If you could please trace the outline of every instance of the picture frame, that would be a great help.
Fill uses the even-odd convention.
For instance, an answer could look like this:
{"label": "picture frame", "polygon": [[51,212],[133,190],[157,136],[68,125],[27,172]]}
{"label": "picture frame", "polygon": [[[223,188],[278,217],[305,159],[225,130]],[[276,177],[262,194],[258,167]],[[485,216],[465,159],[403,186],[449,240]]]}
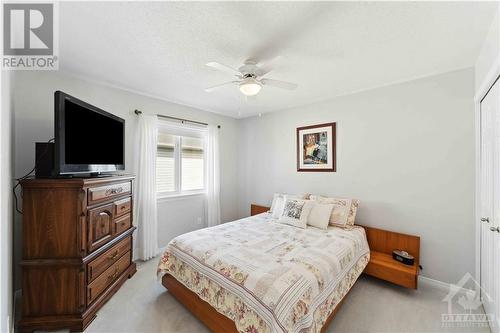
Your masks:
{"label": "picture frame", "polygon": [[301,127],[296,128],[297,144],[297,172],[336,172],[336,122],[328,123]]}

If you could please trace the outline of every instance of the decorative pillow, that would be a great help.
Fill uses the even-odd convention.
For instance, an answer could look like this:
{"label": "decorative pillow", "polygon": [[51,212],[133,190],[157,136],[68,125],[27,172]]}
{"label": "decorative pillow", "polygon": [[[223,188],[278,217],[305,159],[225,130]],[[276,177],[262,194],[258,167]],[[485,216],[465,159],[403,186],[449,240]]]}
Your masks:
{"label": "decorative pillow", "polygon": [[305,229],[307,225],[307,219],[311,210],[314,205],[312,202],[304,200],[298,199],[288,199],[288,197],[285,201],[284,207],[282,215],[278,220],[278,223],[282,223]]}
{"label": "decorative pillow", "polygon": [[329,224],[330,218],[334,205],[332,204],[323,204],[318,202],[314,202],[313,204],[307,220],[307,225],[309,225],[321,229],[326,230]]}
{"label": "decorative pillow", "polygon": [[271,207],[270,212],[271,213],[273,218],[278,218],[282,215],[284,207],[285,201],[285,194],[275,193],[273,199]]}
{"label": "decorative pillow", "polygon": [[309,198],[323,204],[333,204],[333,208],[331,213],[330,218],[329,224],[335,226],[344,227],[348,227],[354,225],[357,209],[359,205],[359,200],[355,199],[341,198],[331,198],[314,195],[311,195]]}
{"label": "decorative pillow", "polygon": [[303,196],[295,195],[280,193],[275,193],[273,197],[273,199],[271,207],[270,212],[272,215],[272,217],[277,219],[280,218],[283,213],[284,206],[286,198],[287,199],[302,199],[305,197]]}
{"label": "decorative pillow", "polygon": [[359,200],[357,199],[351,199],[351,204],[347,221],[347,223],[349,226],[353,226],[355,223],[355,218],[359,204]]}

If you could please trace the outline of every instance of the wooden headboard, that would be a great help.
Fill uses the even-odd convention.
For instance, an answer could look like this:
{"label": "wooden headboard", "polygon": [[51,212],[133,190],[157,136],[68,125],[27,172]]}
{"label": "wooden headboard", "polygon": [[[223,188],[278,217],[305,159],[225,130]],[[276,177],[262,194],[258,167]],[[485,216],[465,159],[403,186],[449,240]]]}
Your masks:
{"label": "wooden headboard", "polygon": [[268,212],[270,209],[270,207],[261,206],[259,205],[251,204],[251,216],[252,216],[263,213]]}
{"label": "wooden headboard", "polygon": [[[391,255],[393,250],[397,249],[406,251],[414,256],[417,267],[419,263],[420,245],[420,237],[376,228],[359,225],[365,229],[369,246],[371,251],[381,252],[386,254]],[[270,211],[269,207],[252,204],[251,207],[251,216]]]}

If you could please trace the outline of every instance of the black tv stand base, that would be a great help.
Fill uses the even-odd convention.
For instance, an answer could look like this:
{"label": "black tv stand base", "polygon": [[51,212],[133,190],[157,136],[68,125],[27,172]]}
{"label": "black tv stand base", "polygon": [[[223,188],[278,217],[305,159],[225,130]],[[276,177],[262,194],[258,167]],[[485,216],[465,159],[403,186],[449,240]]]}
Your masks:
{"label": "black tv stand base", "polygon": [[102,178],[114,176],[111,174],[105,174],[98,172],[93,172],[89,174],[89,177],[92,178]]}

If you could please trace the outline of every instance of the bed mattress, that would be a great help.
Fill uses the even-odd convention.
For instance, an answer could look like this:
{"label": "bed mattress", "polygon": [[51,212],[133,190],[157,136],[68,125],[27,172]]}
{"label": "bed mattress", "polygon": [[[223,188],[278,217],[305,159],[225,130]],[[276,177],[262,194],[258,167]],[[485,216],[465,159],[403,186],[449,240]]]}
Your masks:
{"label": "bed mattress", "polygon": [[239,332],[319,332],[328,317],[353,285],[369,261],[369,250],[364,229],[360,227],[345,229],[330,226],[327,231],[313,228],[302,229],[278,223],[265,213],[221,225],[184,234],[172,240],[160,260],[158,267],[158,276],[169,274],[221,313],[234,321]]}

